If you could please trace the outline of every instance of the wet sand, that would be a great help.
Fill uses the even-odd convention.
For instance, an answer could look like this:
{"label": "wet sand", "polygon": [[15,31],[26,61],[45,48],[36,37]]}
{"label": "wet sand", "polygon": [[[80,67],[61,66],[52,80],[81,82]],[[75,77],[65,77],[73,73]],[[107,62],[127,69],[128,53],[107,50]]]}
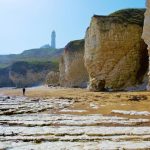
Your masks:
{"label": "wet sand", "polygon": [[129,92],[99,93],[89,92],[84,89],[73,89],[53,88],[40,87],[34,88],[27,89],[26,97],[22,97],[21,89],[0,89],[0,95],[0,149],[15,150],[50,150],[48,149],[59,150],[63,149],[72,150],[78,150],[125,149],[150,149],[150,96],[149,92]]}

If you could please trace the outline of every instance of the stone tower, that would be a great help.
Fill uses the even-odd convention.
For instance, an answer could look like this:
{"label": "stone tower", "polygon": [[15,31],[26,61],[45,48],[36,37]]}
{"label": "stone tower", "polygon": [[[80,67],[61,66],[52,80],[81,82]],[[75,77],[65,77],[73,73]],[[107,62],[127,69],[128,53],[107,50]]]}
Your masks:
{"label": "stone tower", "polygon": [[55,49],[56,47],[56,32],[54,31],[52,31],[51,38],[51,47]]}

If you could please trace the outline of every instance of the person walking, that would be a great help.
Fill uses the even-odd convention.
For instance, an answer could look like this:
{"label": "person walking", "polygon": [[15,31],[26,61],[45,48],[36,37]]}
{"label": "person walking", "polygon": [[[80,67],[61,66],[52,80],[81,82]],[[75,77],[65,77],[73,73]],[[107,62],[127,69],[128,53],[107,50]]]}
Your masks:
{"label": "person walking", "polygon": [[25,96],[26,88],[25,90],[25,86],[22,90],[23,92],[23,96]]}

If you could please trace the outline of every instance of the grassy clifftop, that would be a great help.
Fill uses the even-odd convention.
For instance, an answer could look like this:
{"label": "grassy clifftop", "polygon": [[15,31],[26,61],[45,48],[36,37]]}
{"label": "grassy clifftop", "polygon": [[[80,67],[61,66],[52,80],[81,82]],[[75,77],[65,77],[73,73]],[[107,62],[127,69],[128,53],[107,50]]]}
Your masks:
{"label": "grassy clifftop", "polygon": [[13,63],[18,61],[35,62],[39,62],[40,60],[40,62],[44,61],[42,62],[49,61],[57,61],[60,56],[63,52],[63,49],[58,49],[44,48],[41,48],[37,49],[33,49],[24,51],[20,54],[3,55],[0,55],[0,68],[4,68],[11,65]]}
{"label": "grassy clifftop", "polygon": [[58,67],[57,64],[50,62],[37,62],[39,61],[35,62],[28,62],[20,61],[22,62],[17,62],[11,65],[10,68],[11,71],[17,73],[17,74],[26,75],[27,71],[29,70],[35,73],[40,72],[47,70],[51,70],[58,71]]}
{"label": "grassy clifftop", "polygon": [[65,48],[65,51],[73,51],[71,52],[77,51],[84,50],[84,40],[83,39],[81,40],[77,40],[69,42]]}
{"label": "grassy clifftop", "polygon": [[123,22],[134,24],[139,24],[137,25],[143,26],[144,18],[144,14],[146,10],[147,9],[122,9],[124,10],[120,10],[113,13],[108,16],[116,16],[118,17],[118,21]]}

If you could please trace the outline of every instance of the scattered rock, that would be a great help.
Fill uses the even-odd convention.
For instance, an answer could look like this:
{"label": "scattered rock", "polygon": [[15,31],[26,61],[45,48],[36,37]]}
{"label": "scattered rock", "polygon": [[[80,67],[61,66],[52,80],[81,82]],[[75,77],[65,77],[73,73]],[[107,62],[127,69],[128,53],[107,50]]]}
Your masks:
{"label": "scattered rock", "polygon": [[37,144],[43,143],[42,142],[42,140],[40,139],[36,139],[33,141]]}
{"label": "scattered rock", "polygon": [[146,100],[148,99],[147,96],[143,95],[133,95],[129,97],[130,102],[131,101],[135,101]]}
{"label": "scattered rock", "polygon": [[10,99],[9,95],[7,98],[8,99]]}

